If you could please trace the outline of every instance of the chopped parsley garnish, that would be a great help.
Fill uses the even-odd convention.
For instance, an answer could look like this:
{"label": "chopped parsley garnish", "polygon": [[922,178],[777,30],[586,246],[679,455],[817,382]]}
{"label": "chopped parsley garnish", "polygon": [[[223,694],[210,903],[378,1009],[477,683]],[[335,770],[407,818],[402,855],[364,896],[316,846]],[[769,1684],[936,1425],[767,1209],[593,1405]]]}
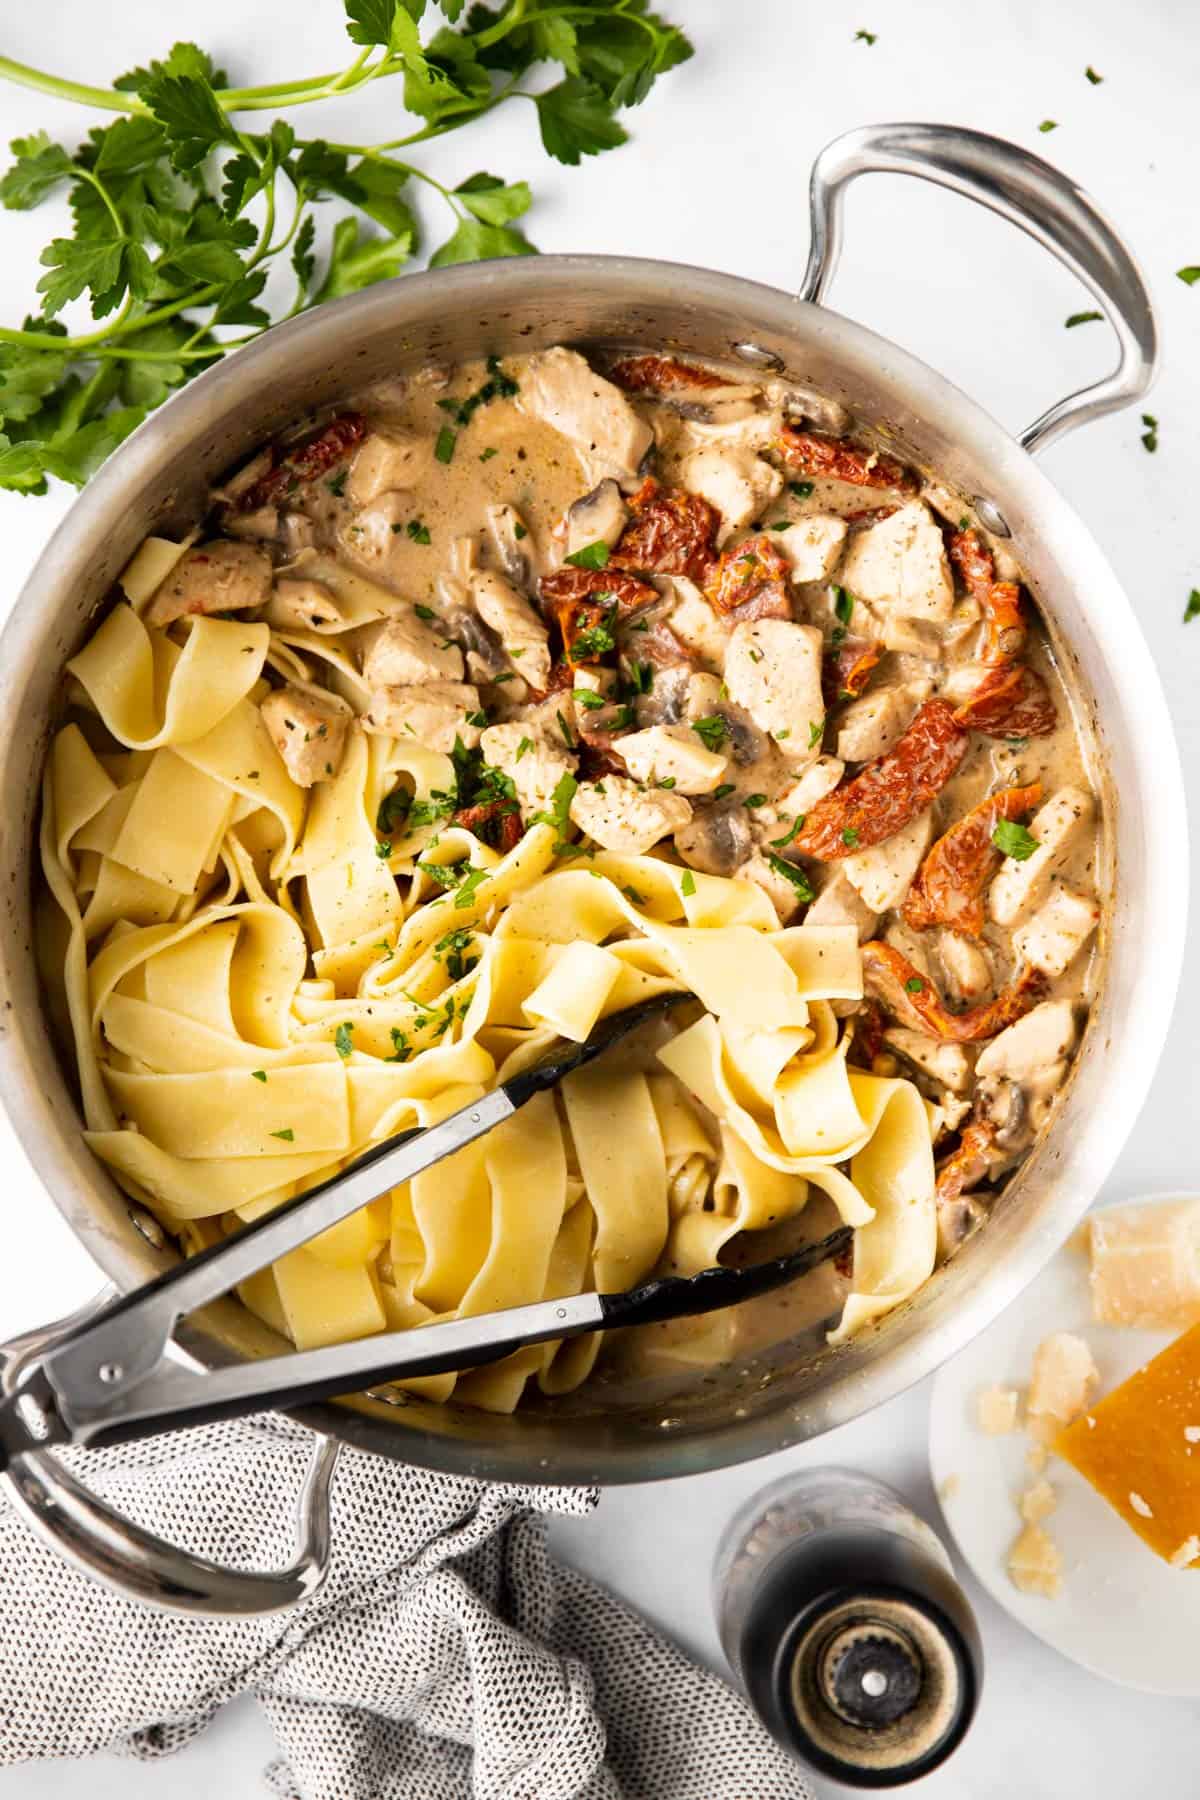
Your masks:
{"label": "chopped parsley garnish", "polygon": [[610,628],[615,619],[615,611],[602,623],[586,628],[577,635],[571,645],[571,656],[574,661],[589,660],[600,657],[615,649],[615,639]]}
{"label": "chopped parsley garnish", "polygon": [[439,399],[438,406],[450,415],[459,426],[467,426],[478,409],[496,398],[512,398],[519,390],[519,384],[504,372],[497,357],[493,355],[487,360],[488,378],[476,392],[461,401],[450,399]]}
{"label": "chopped parsley garnish", "polygon": [[287,1142],[294,1142],[294,1132],[292,1128],[283,1128],[270,1132],[271,1136]]}
{"label": "chopped parsley garnish", "polygon": [[1200,589],[1193,588],[1190,593],[1183,617],[1183,622],[1190,622],[1200,615]]}
{"label": "chopped parsley garnish", "polygon": [[560,709],[556,714],[556,719],[566,747],[569,751],[573,751],[577,748],[577,744],[565,719]]}
{"label": "chopped parsley garnish", "polygon": [[465,721],[467,725],[484,729],[488,724],[488,716],[485,710],[476,710],[466,714]]}
{"label": "chopped parsley garnish", "polygon": [[1176,270],[1177,278],[1190,287],[1200,281],[1200,265],[1189,265]]}
{"label": "chopped parsley garnish", "polygon": [[865,43],[869,46],[873,46],[877,41],[877,35],[864,29],[858,29],[854,35],[854,41],[861,41]]}
{"label": "chopped parsley garnish", "polygon": [[343,468],[326,481],[326,488],[339,499],[343,496],[348,473],[347,469]]}
{"label": "chopped parsley garnish", "polygon": [[[405,528],[407,536],[414,542],[421,545],[428,545],[431,541],[431,535],[427,526],[421,520],[409,520]],[[442,457],[442,461],[450,461],[449,457]]]}
{"label": "chopped parsley garnish", "polygon": [[1002,819],[996,826],[992,834],[992,842],[1002,853],[1019,861],[1026,861],[1039,846],[1039,841],[1021,823]]}
{"label": "chopped parsley garnish", "polygon": [[378,809],[376,824],[376,830],[381,837],[390,836],[410,815],[412,807],[412,796],[402,787],[397,787],[383,798]]}
{"label": "chopped parsley garnish", "polygon": [[264,1083],[266,1083],[268,1078],[266,1072],[262,1070],[256,1070],[251,1072],[252,1078]]}
{"label": "chopped parsley garnish", "polygon": [[386,940],[379,940],[372,947],[379,951],[385,959],[389,959],[394,956],[395,952],[393,946],[389,945]]}
{"label": "chopped parsley garnish", "polygon": [[[553,826],[559,835],[556,850],[567,843],[565,833],[569,819],[570,807],[578,787],[578,782],[571,773],[567,772],[561,776],[554,789],[549,810],[538,812],[532,815],[531,823],[543,823]],[[599,783],[596,791],[600,791]]]}
{"label": "chopped parsley garnish", "polygon": [[846,628],[839,624],[832,629],[830,640],[831,648],[835,650],[839,649],[845,640],[847,635]]}
{"label": "chopped parsley garnish", "polygon": [[565,561],[569,564],[582,569],[599,570],[607,566],[610,554],[609,545],[603,540],[597,540],[566,557]]}
{"label": "chopped parsley garnish", "polygon": [[719,715],[711,715],[692,722],[692,729],[710,752],[717,752],[728,735],[728,728],[725,719]]}
{"label": "chopped parsley garnish", "polygon": [[860,839],[860,835],[858,831],[851,827],[847,827],[842,830],[841,836],[841,840],[844,845],[850,848],[854,848],[858,846]]}
{"label": "chopped parsley garnish", "polygon": [[434,959],[445,959],[447,971],[452,981],[460,980],[477,966],[478,959],[465,961],[466,953],[473,948],[474,934],[471,928],[459,927],[447,932],[434,946]]}
{"label": "chopped parsley garnish", "polygon": [[693,897],[696,892],[696,884],[692,870],[685,870],[682,875],[680,883],[680,892],[683,897]]}
{"label": "chopped parsley garnish", "polygon": [[790,844],[795,838],[803,827],[806,819],[806,814],[798,814],[794,819],[788,831],[783,837],[770,841],[773,847],[781,849]]}
{"label": "chopped parsley garnish", "polygon": [[527,528],[517,520],[514,525],[514,536],[517,541],[521,541],[528,535]]}
{"label": "chopped parsley garnish", "polygon": [[586,710],[594,710],[602,708],[606,703],[605,697],[595,690],[588,688],[577,688],[573,690],[573,695],[576,705],[581,706]]}
{"label": "chopped parsley garnish", "polygon": [[1141,416],[1142,422],[1146,429],[1141,439],[1143,446],[1150,453],[1156,452],[1158,445],[1157,429],[1158,425],[1157,418],[1144,412]]}
{"label": "chopped parsley garnish", "polygon": [[848,627],[854,610],[855,598],[847,589],[835,585],[833,589],[835,614],[841,624]]}
{"label": "chopped parsley garnish", "polygon": [[654,682],[654,669],[652,664],[636,662],[630,665],[629,678],[631,687],[634,694],[648,694],[652,690]]}
{"label": "chopped parsley garnish", "polygon": [[917,975],[906,980],[905,984],[905,990],[913,995],[924,991],[925,983],[923,979]]}
{"label": "chopped parsley garnish", "polygon": [[453,459],[458,435],[448,426],[442,426],[439,431],[435,443],[434,452],[436,459],[444,465],[448,465]]}
{"label": "chopped parsley garnish", "polygon": [[639,892],[636,888],[631,885],[623,885],[621,890],[630,900],[634,905],[643,905],[646,903],[645,896]]}
{"label": "chopped parsley garnish", "polygon": [[1091,85],[1100,85],[1104,79],[1090,64],[1085,68],[1085,74],[1086,78]]}
{"label": "chopped parsley garnish", "polygon": [[777,532],[781,532],[790,529],[792,521],[788,519],[783,519],[768,523],[768,529]]}
{"label": "chopped parsley garnish", "polygon": [[1008,746],[1014,749],[1018,750],[1027,748],[1029,740],[1028,737],[1009,737],[1005,741]]}
{"label": "chopped parsley garnish", "polygon": [[344,1060],[349,1058],[353,1051],[352,1035],[354,1027],[352,1022],[343,1022],[337,1026],[334,1038],[334,1046],[339,1056]]}
{"label": "chopped parsley garnish", "polygon": [[790,883],[801,902],[810,903],[815,898],[815,894],[807,877],[801,869],[773,852],[768,852],[767,862],[772,871]]}
{"label": "chopped parsley garnish", "polygon": [[767,803],[767,795],[760,793],[755,793],[745,797],[743,801],[744,806],[750,809],[756,809],[761,807]]}
{"label": "chopped parsley garnish", "polygon": [[1065,322],[1066,328],[1073,328],[1083,323],[1102,320],[1104,314],[1095,310],[1089,310],[1070,315]]}
{"label": "chopped parsley garnish", "polygon": [[534,746],[532,740],[523,735],[518,745],[515,757],[515,761],[519,762],[525,754],[533,750]]}
{"label": "chopped parsley garnish", "polygon": [[823,734],[824,726],[824,721],[810,721],[809,728],[808,747],[812,748],[819,742]]}
{"label": "chopped parsley garnish", "polygon": [[787,485],[790,493],[799,499],[807,499],[814,493],[814,483],[810,481],[789,481]]}
{"label": "chopped parsley garnish", "polygon": [[415,866],[426,875],[438,886],[445,890],[457,888],[463,864],[441,865],[418,860]]}
{"label": "chopped parsley garnish", "polygon": [[676,778],[672,777],[659,779],[656,784],[660,789],[673,790],[676,786]]}
{"label": "chopped parsley garnish", "polygon": [[751,648],[748,653],[751,661],[756,664],[760,663],[763,659],[763,652],[757,649]]}
{"label": "chopped parsley garnish", "polygon": [[1038,129],[1040,133],[1048,133],[1058,128],[1058,122],[1050,119],[1045,119],[1039,124]]}
{"label": "chopped parsley garnish", "polygon": [[386,861],[391,857],[393,849],[392,841],[388,839],[377,839],[375,845],[375,854],[379,860]]}
{"label": "chopped parsley garnish", "polygon": [[719,800],[731,794],[735,791],[735,784],[725,782],[718,785],[713,792],[713,800]]}
{"label": "chopped parsley garnish", "polygon": [[418,618],[427,621],[435,619],[437,616],[433,609],[423,604],[416,604],[414,610]]}
{"label": "chopped parsley garnish", "polygon": [[492,445],[479,454],[479,458],[480,462],[485,462],[498,455],[498,449]]}
{"label": "chopped parsley garnish", "polygon": [[456,909],[464,909],[473,905],[476,892],[482,882],[488,878],[489,870],[482,867],[475,867],[470,870],[457,888],[454,897],[454,905]]}
{"label": "chopped parsley garnish", "polygon": [[412,1054],[412,1049],[407,1038],[407,1034],[397,1027],[391,1027],[390,1032],[393,1048],[393,1054],[383,1059],[388,1062],[406,1062]]}

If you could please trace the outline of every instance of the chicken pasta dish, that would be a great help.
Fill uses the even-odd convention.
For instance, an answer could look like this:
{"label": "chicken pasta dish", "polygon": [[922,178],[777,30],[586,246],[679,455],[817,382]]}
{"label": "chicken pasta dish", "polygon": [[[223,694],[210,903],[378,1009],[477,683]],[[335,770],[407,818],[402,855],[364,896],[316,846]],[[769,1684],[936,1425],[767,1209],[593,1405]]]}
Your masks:
{"label": "chicken pasta dish", "polygon": [[[39,953],[56,1021],[74,1053],[89,1146],[187,1251],[212,1245],[401,1130],[435,1122],[611,1011],[674,989],[693,997],[474,1142],[241,1284],[244,1305],[301,1348],[704,1267],[803,1216],[815,1195],[856,1233],[826,1324],[837,1343],[914,1294],[975,1227],[1045,1125],[1077,1044],[1094,975],[1103,839],[1082,743],[1047,637],[1010,558],[955,496],[856,434],[849,419],[815,397],[661,353],[591,356],[563,347],[399,377],[298,425],[223,481],[192,533],[144,543],[67,671],[42,806]],[[598,1353],[595,1338],[529,1347],[483,1369],[407,1382],[424,1396],[509,1412],[529,1384],[552,1396],[585,1381]],[[718,1316],[685,1341],[684,1360],[732,1354]]]}

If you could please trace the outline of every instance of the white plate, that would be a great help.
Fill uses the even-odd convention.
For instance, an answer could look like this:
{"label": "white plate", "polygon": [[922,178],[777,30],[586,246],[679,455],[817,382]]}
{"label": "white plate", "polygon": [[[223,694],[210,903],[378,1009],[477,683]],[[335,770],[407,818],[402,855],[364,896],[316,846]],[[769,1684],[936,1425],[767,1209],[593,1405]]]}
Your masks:
{"label": "white plate", "polygon": [[[1007,1311],[937,1374],[932,1391],[929,1450],[932,1477],[947,1524],[966,1563],[997,1602],[1037,1636],[1089,1671],[1131,1688],[1173,1696],[1200,1696],[1200,1571],[1177,1571],[1162,1563],[1069,1465],[1052,1456],[1044,1474],[1060,1496],[1058,1508],[1045,1524],[1063,1554],[1063,1588],[1056,1599],[1024,1594],[1011,1583],[1005,1566],[1009,1548],[1023,1526],[1013,1498],[1036,1478],[1024,1465],[1031,1440],[1023,1430],[991,1438],[975,1423],[978,1392],[996,1383],[1026,1389],[1034,1350],[1043,1338],[1057,1330],[1078,1332],[1090,1345],[1105,1393],[1163,1348],[1173,1334],[1103,1327],[1092,1322],[1085,1255],[1067,1246]],[[1159,1194],[1140,1203],[1185,1197]]]}

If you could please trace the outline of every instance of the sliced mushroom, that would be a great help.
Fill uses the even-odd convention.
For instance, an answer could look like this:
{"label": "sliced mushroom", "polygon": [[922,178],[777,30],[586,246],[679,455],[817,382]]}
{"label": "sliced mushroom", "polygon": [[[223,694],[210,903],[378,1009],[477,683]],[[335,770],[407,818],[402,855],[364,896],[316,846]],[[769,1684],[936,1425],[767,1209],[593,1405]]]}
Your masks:
{"label": "sliced mushroom", "polygon": [[610,549],[618,542],[628,520],[629,511],[616,480],[608,477],[571,505],[565,515],[565,554],[572,555],[595,542],[604,542]]}
{"label": "sliced mushroom", "polygon": [[488,527],[500,566],[508,580],[524,592],[530,588],[533,570],[530,548],[533,544],[528,528],[516,508],[506,503],[489,506],[486,513]]}
{"label": "sliced mushroom", "polygon": [[753,841],[745,810],[714,806],[695,809],[690,820],[674,834],[675,848],[682,860],[691,867],[705,873],[727,876],[732,875],[753,853]]}

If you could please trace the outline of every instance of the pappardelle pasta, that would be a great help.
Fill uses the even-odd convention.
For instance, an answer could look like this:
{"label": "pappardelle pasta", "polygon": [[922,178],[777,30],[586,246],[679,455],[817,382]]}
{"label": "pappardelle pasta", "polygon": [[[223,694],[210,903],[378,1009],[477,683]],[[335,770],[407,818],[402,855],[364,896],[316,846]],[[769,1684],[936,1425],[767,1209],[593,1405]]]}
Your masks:
{"label": "pappardelle pasta", "polygon": [[[749,581],[746,571],[656,574],[697,555],[691,490],[646,518],[626,497],[657,433],[662,385],[636,406],[571,352],[429,373],[278,445],[270,446],[216,492],[209,537],[147,541],[67,672],[64,719],[47,762],[40,846],[47,901],[39,909],[41,964],[76,1061],[88,1142],[131,1195],[194,1251],[345,1166],[380,1139],[432,1123],[607,1013],[669,989],[686,988],[695,1003],[577,1073],[487,1136],[262,1271],[239,1290],[245,1305],[301,1348],[591,1289],[625,1289],[655,1271],[692,1273],[712,1264],[740,1234],[774,1230],[821,1192],[857,1233],[848,1283],[831,1335],[841,1342],[919,1289],[946,1250],[945,1209],[1003,1159],[984,1113],[965,1126],[961,1084],[939,1085],[907,1042],[892,1056],[879,1036],[891,948],[861,943],[861,919],[811,901],[803,817],[725,872],[688,835],[717,835],[724,785],[743,814],[779,818],[782,790],[812,776],[820,731],[803,756],[784,746],[814,706],[763,627],[779,620],[740,593],[733,609],[712,603],[714,632],[750,630],[743,671],[727,647],[724,684],[681,653],[685,679],[714,687],[712,715],[635,730],[671,634],[660,601],[695,610],[693,594],[667,591],[703,579]],[[426,1397],[509,1411],[532,1379],[546,1395],[577,1387],[593,1369],[597,1340],[527,1348],[490,1368],[408,1384]],[[960,1143],[941,1223],[934,1145]],[[771,792],[746,794],[746,761],[730,749],[738,730],[755,733],[755,778]],[[721,388],[737,419],[759,416],[768,400]],[[902,1040],[931,1029],[892,1004]]]}

